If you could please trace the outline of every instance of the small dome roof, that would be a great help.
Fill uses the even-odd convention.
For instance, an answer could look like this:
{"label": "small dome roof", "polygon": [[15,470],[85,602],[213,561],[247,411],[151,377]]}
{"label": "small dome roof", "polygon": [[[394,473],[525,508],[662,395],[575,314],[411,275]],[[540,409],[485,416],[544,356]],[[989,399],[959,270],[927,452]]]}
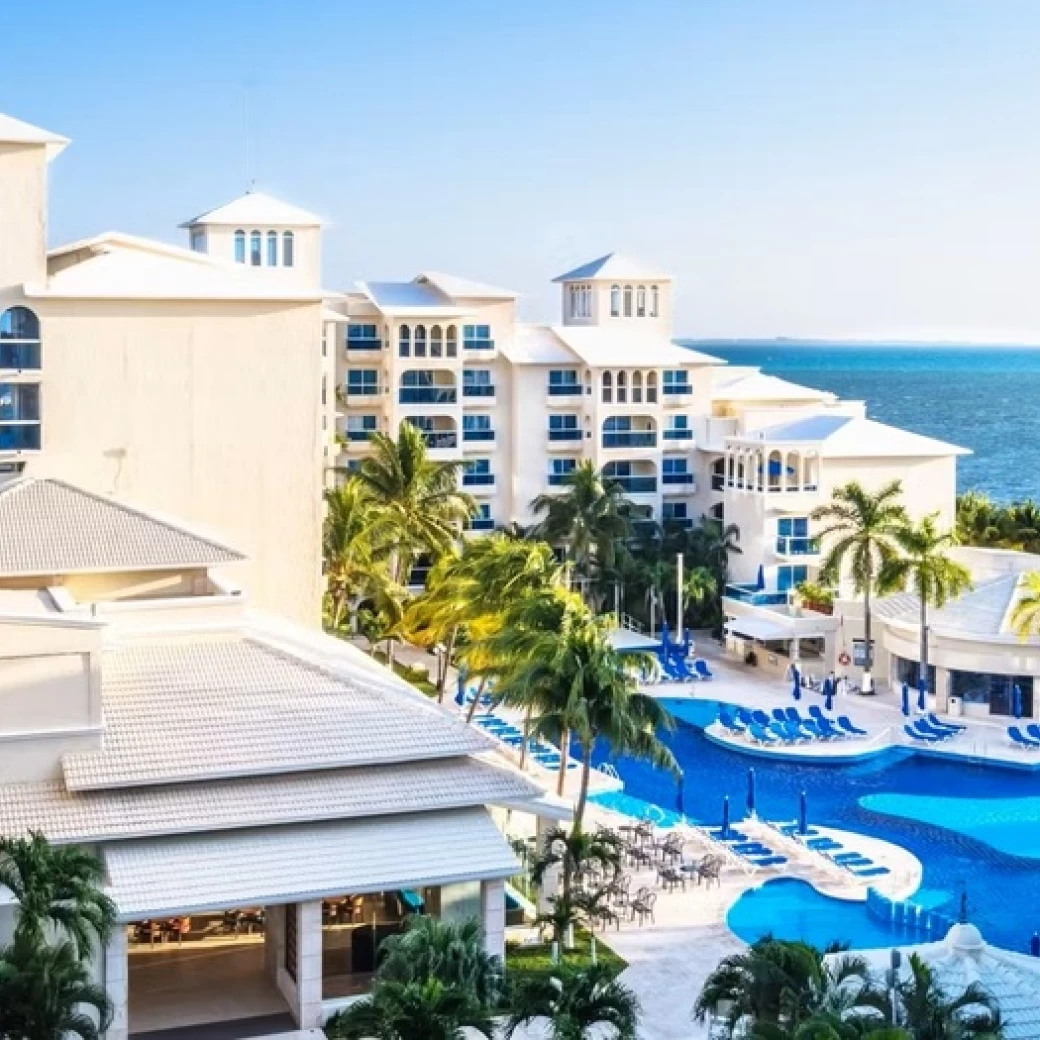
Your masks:
{"label": "small dome roof", "polygon": [[986,945],[977,926],[967,923],[957,923],[949,931],[944,941],[950,949],[959,953],[974,953],[985,949]]}

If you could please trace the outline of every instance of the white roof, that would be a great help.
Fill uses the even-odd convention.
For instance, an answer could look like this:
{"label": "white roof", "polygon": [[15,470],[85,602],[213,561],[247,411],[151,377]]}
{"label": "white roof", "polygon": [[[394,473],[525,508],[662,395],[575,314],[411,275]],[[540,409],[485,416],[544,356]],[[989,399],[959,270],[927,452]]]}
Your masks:
{"label": "white roof", "polygon": [[244,560],[245,556],[228,547],[151,514],[58,480],[22,478],[0,485],[0,575],[7,577],[29,575],[57,575],[88,572],[156,570],[214,566]]}
{"label": "white roof", "polygon": [[663,282],[672,280],[671,276],[649,268],[619,253],[612,252],[584,264],[554,278],[553,282],[581,281],[585,280],[652,281]]}
{"label": "white roof", "polygon": [[514,335],[511,341],[501,342],[500,348],[507,358],[515,364],[560,364],[573,366],[580,364],[581,359],[564,345],[549,326],[526,324],[517,324],[515,328]]}
{"label": "white roof", "polygon": [[660,640],[642,633],[623,628],[613,628],[609,634],[609,641],[614,648],[620,651],[634,651],[655,650],[660,647]]}
{"label": "white roof", "polygon": [[26,296],[83,299],[191,299],[318,301],[328,295],[316,287],[310,289],[259,278],[240,265],[226,264],[205,254],[111,230],[87,240],[71,243],[48,253],[50,272],[46,284],[24,286]]}
{"label": "white roof", "polygon": [[764,428],[754,432],[755,439],[775,443],[786,442],[817,443],[822,457],[849,458],[935,457],[971,454],[969,450],[941,441],[862,417],[825,413],[821,413]]}
{"label": "white roof", "polygon": [[833,393],[810,388],[760,372],[734,369],[728,370],[723,369],[717,373],[713,393],[715,399],[729,401],[823,401],[836,399]]}
{"label": "white roof", "polygon": [[[1040,1040],[1040,962],[1037,958],[1001,949],[985,943],[977,928],[970,924],[956,924],[942,941],[902,948],[905,955],[916,953],[934,970],[940,987],[949,999],[959,996],[971,982],[977,983],[994,998],[1000,1009],[1004,1036],[1009,1040]],[[890,963],[890,949],[856,951],[857,955],[865,957],[876,978],[881,980]],[[904,956],[901,971],[905,974],[909,971],[908,958]]]}
{"label": "white roof", "polygon": [[279,904],[342,895],[449,884],[470,880],[509,877],[520,869],[511,849],[485,810],[479,809],[258,829],[198,836],[140,840],[106,845],[102,851],[111,894],[122,920],[135,920],[173,912],[187,913],[234,906]]}
{"label": "white roof", "polygon": [[181,640],[132,640],[105,650],[102,663],[102,701],[106,734],[101,750],[71,753],[63,761],[65,784],[71,791],[308,771],[459,756],[492,748],[492,741],[385,670],[354,662],[361,652],[345,646],[336,656],[308,657],[300,647],[290,651],[256,634],[218,633]]}
{"label": "white roof", "polygon": [[318,216],[259,191],[251,191],[221,206],[201,214],[182,224],[182,228],[200,225],[213,225],[250,227],[261,226],[295,227],[304,226],[321,227],[322,221]]}
{"label": "white roof", "polygon": [[414,280],[418,283],[428,282],[452,299],[515,299],[519,294],[513,291],[452,275],[439,272],[423,272]]}
{"label": "white roof", "polygon": [[46,149],[46,157],[48,161],[57,157],[69,143],[69,139],[4,114],[0,112],[0,143],[39,145],[44,145]]}
{"label": "white roof", "polygon": [[382,311],[404,316],[419,316],[450,317],[462,315],[466,311],[452,299],[432,284],[417,282],[368,282],[356,282],[358,287],[372,303]]}
{"label": "white roof", "polygon": [[305,822],[463,808],[480,805],[531,802],[543,797],[544,791],[517,771],[469,756],[432,761],[160,786],[69,792],[60,780],[0,786],[0,833],[13,836],[41,830],[53,843],[82,843]]}
{"label": "white roof", "polygon": [[739,616],[727,621],[726,626],[729,631],[748,638],[765,641],[791,638],[795,631],[794,621],[786,621],[779,618],[775,620],[745,616]]}
{"label": "white roof", "polygon": [[705,357],[677,345],[665,336],[650,329],[642,330],[613,327],[556,325],[551,330],[554,335],[591,367],[679,367],[700,364]]}

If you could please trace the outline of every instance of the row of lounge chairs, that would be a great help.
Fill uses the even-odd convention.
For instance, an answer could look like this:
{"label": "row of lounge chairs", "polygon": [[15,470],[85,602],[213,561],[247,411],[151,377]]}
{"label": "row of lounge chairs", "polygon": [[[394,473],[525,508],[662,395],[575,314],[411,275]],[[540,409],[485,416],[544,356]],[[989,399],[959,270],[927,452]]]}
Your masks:
{"label": "row of lounge chairs", "polygon": [[[524,741],[523,732],[516,726],[492,713],[486,713],[475,716],[474,720],[482,729],[517,751],[522,749]],[[550,745],[532,740],[528,744],[528,752],[531,758],[549,771],[559,770],[562,758],[560,751]],[[570,761],[567,765],[568,770],[577,768],[577,762]]]}
{"label": "row of lounge chairs", "polygon": [[802,834],[797,823],[782,824],[770,822],[769,826],[785,836],[799,842],[808,849],[826,857],[856,878],[865,880],[890,874],[889,868],[877,864],[861,853],[845,849],[841,843],[809,827]]}
{"label": "row of lounge chairs", "polygon": [[802,716],[796,707],[774,708],[771,716],[761,709],[752,710],[740,707],[720,709],[719,722],[728,732],[745,737],[755,743],[764,745],[787,744],[800,744],[816,741],[829,741],[865,737],[869,732],[853,724],[847,715],[843,715],[832,721],[817,705],[809,706],[809,717]]}
{"label": "row of lounge chairs", "polygon": [[755,867],[770,867],[783,865],[788,862],[787,858],[761,842],[755,840],[739,830],[731,828],[725,834],[720,827],[708,832],[709,837],[714,841],[724,845],[728,850]]}
{"label": "row of lounge chairs", "polygon": [[965,726],[940,720],[934,713],[930,713],[922,719],[917,719],[911,724],[904,725],[904,733],[914,741],[921,744],[937,744],[953,738],[965,730]]}
{"label": "row of lounge chairs", "polygon": [[683,655],[680,648],[670,648],[668,652],[660,649],[657,654],[659,669],[658,681],[665,682],[678,682],[709,681],[714,678],[714,674],[710,669],[706,660],[702,658],[696,658],[690,663]]}
{"label": "row of lounge chairs", "polygon": [[1013,746],[1033,751],[1040,750],[1040,725],[1034,723],[1025,725],[1024,729],[1016,725],[1008,726],[1007,733],[1010,742]]}

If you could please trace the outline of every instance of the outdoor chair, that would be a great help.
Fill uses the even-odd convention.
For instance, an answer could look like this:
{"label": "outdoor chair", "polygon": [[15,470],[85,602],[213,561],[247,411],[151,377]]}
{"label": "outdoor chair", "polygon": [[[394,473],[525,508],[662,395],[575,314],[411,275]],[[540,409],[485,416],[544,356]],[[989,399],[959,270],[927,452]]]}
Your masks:
{"label": "outdoor chair", "polygon": [[646,895],[633,901],[631,906],[632,920],[637,920],[641,927],[649,917],[650,921],[655,921],[654,910],[657,894],[653,892],[647,892]]}

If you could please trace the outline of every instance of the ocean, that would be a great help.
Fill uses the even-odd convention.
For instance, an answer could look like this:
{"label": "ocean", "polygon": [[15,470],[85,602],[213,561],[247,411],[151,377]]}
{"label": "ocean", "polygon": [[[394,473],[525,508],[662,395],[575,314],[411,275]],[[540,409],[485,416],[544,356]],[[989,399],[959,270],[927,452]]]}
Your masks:
{"label": "ocean", "polygon": [[1040,348],[982,346],[880,345],[784,341],[721,341],[683,340],[684,344],[722,358],[732,364],[759,366],[766,372],[849,399],[866,400],[868,417],[969,448],[974,454],[958,460],[958,490],[980,490],[1001,501],[1040,496]]}

